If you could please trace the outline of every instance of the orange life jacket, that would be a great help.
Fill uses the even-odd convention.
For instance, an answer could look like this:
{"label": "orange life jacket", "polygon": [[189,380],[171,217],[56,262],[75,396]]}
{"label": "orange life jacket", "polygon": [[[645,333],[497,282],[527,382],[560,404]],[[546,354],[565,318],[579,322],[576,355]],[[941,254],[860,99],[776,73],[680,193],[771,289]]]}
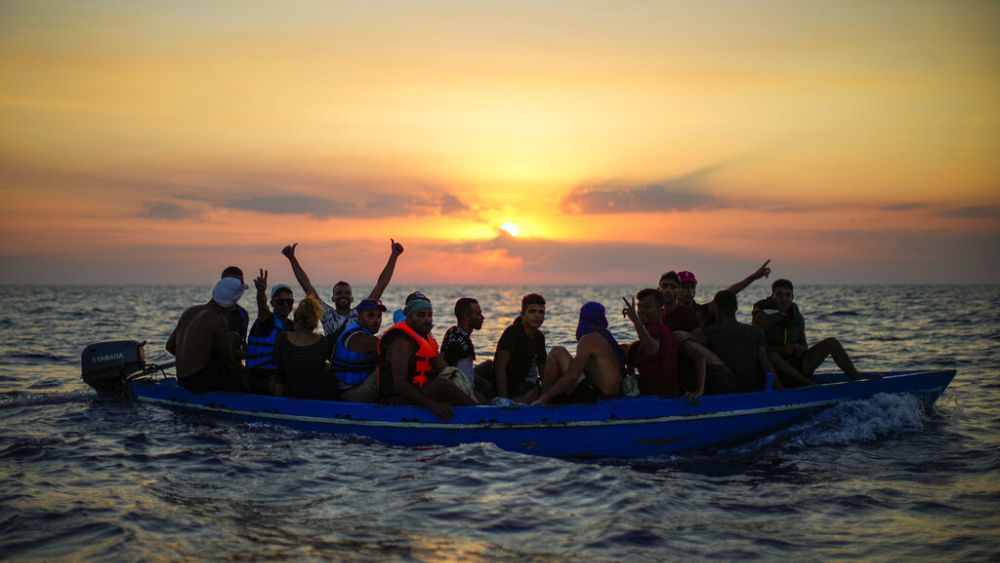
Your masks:
{"label": "orange life jacket", "polygon": [[[411,383],[419,388],[429,381],[429,376],[433,371],[431,360],[439,354],[439,345],[430,333],[425,339],[409,326],[404,319],[390,328],[382,336],[382,341],[394,331],[401,331],[419,345],[414,357],[414,365],[408,374],[408,378]],[[392,381],[392,373],[386,373],[387,382],[382,380],[384,364],[379,369],[379,388],[386,388],[385,384]]]}

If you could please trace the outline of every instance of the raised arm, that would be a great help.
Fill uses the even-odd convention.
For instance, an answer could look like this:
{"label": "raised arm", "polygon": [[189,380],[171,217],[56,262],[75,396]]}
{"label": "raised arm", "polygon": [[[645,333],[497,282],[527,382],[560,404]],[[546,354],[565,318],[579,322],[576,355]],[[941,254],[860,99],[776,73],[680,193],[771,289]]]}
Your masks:
{"label": "raised arm", "polygon": [[321,299],[311,282],[309,277],[301,266],[295,254],[295,249],[298,243],[291,244],[293,245],[288,245],[282,249],[282,254],[287,257],[297,281],[307,295],[311,295],[319,299]]}
{"label": "raised arm", "polygon": [[660,347],[660,342],[652,337],[640,319],[635,308],[635,298],[630,302],[626,297],[622,297],[625,304],[624,312],[629,319],[633,324],[639,339],[641,352],[646,356],[651,357],[658,355]]}
{"label": "raised arm", "polygon": [[254,279],[254,283],[256,290],[256,298],[258,310],[258,319],[265,318],[271,316],[271,312],[266,295],[267,283],[268,274],[266,270],[260,269],[260,273],[258,277]]}
{"label": "raised arm", "polygon": [[380,299],[383,293],[389,284],[392,278],[398,257],[404,250],[403,246],[392,239],[391,239],[391,253],[389,258],[374,287],[368,296],[371,299]]}
{"label": "raised arm", "polygon": [[761,267],[742,280],[730,286],[727,290],[737,294],[755,281],[763,277],[768,277],[771,271],[769,267],[770,259],[768,259]]}

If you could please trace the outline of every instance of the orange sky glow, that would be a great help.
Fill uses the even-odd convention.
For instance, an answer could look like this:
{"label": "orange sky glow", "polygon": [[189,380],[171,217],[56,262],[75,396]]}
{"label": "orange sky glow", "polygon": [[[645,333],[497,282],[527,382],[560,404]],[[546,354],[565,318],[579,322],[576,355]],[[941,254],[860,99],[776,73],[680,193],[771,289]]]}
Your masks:
{"label": "orange sky glow", "polygon": [[[1000,74],[996,69],[1000,4],[993,2],[642,2],[391,2],[359,2],[6,2],[0,8],[0,283],[211,283],[226,264],[273,270],[272,279],[291,278],[280,247],[298,241],[300,258],[319,286],[342,278],[370,285],[385,261],[391,237],[407,246],[394,278],[404,284],[555,284],[612,283],[653,285],[665,269],[690,269],[710,284],[735,282],[770,257],[775,274],[805,283],[1000,283]],[[507,221],[520,227],[517,238],[499,229]]]}

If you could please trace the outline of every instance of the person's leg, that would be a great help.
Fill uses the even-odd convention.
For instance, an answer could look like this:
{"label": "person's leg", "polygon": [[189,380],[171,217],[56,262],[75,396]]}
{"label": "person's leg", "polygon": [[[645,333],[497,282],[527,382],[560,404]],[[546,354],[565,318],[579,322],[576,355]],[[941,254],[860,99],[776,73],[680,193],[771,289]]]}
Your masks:
{"label": "person's leg", "polygon": [[461,406],[475,406],[477,402],[447,379],[435,379],[426,383],[420,390],[425,396],[433,400],[447,403],[452,405]]}
{"label": "person's leg", "polygon": [[373,403],[378,401],[378,373],[376,368],[366,378],[363,382],[353,387],[346,389],[341,389],[338,400],[345,402],[354,402]]}
{"label": "person's leg", "polygon": [[735,376],[729,367],[721,363],[714,363],[706,365],[706,372],[705,395],[713,395],[720,394],[735,393],[739,391],[734,382]]}
{"label": "person's leg", "polygon": [[779,354],[776,350],[770,349],[768,352],[768,356],[783,387],[792,387],[807,386],[815,384],[809,378],[802,375],[797,368]]}
{"label": "person's leg", "polygon": [[558,381],[562,374],[567,372],[572,361],[572,357],[564,346],[555,346],[548,353],[544,370],[542,390],[547,390]]}
{"label": "person's leg", "polygon": [[534,387],[522,393],[516,395],[512,400],[519,403],[525,403],[529,404],[538,399],[541,393],[541,391],[538,387]]}
{"label": "person's leg", "polygon": [[[481,379],[489,384],[489,388],[495,390],[496,384],[493,360],[486,360],[475,366],[474,373],[477,379]],[[495,396],[495,391],[492,392]]]}
{"label": "person's leg", "polygon": [[813,346],[809,348],[803,357],[803,374],[810,377],[828,356],[832,356],[833,360],[840,369],[852,379],[856,380],[862,377],[854,365],[853,362],[842,346],[836,338],[831,337],[825,339]]}

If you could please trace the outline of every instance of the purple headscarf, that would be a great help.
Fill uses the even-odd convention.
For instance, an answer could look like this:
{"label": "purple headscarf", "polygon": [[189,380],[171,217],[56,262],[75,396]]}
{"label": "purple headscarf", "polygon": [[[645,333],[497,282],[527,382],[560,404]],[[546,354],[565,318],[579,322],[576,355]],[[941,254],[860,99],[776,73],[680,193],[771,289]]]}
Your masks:
{"label": "purple headscarf", "polygon": [[587,302],[582,306],[576,332],[577,341],[579,341],[583,336],[592,332],[596,332],[602,336],[608,343],[614,352],[624,373],[625,367],[625,355],[620,346],[613,336],[607,329],[609,324],[606,315],[605,307],[599,303],[595,302]]}

